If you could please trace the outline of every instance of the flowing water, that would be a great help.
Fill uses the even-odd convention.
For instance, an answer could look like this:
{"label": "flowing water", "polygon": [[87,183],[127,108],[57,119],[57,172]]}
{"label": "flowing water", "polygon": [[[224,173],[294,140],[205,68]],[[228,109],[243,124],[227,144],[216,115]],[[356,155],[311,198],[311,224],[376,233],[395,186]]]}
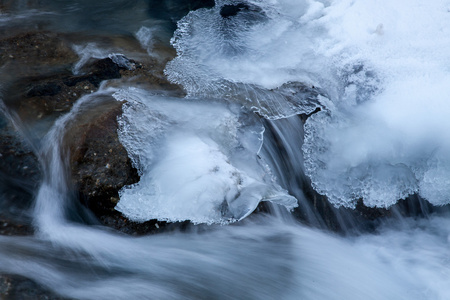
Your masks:
{"label": "flowing water", "polygon": [[[450,203],[449,119],[450,3],[444,0],[430,2],[397,0],[382,4],[375,0],[250,0],[246,1],[216,0],[216,6],[192,11],[173,25],[189,1],[64,1],[52,1],[1,1],[0,25],[2,34],[35,29],[89,35],[90,43],[73,45],[81,60],[72,70],[77,73],[88,57],[104,57],[115,54],[92,39],[118,35],[133,36],[150,57],[158,59],[157,45],[172,43],[178,55],[165,66],[165,76],[185,89],[186,97],[129,85],[101,86],[98,91],[78,99],[70,111],[57,119],[39,142],[33,144],[43,170],[43,177],[35,195],[31,215],[36,231],[33,236],[0,236],[0,273],[25,276],[62,296],[80,299],[450,299],[450,219],[445,209],[418,211],[414,217],[391,217],[378,222],[372,230],[355,233],[359,221],[352,212],[360,198],[369,207],[388,208],[410,195],[438,207]],[[141,178],[140,183],[121,189],[117,209],[132,220],[193,221],[187,230],[140,237],[125,236],[110,229],[71,220],[74,198],[70,189],[68,155],[63,145],[65,130],[84,114],[109,97],[127,101],[119,121],[119,136]],[[342,228],[339,234],[327,228],[327,218],[313,203],[310,185],[334,205],[328,207]],[[269,204],[269,214],[251,214],[261,201]],[[17,124],[15,114],[6,114]],[[303,224],[293,216],[302,215]]]}

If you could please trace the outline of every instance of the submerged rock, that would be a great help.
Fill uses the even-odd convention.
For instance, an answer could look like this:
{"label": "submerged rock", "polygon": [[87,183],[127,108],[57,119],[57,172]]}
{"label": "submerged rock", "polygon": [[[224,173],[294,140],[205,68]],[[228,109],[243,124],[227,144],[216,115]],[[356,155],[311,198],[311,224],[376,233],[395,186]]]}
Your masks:
{"label": "submerged rock", "polygon": [[20,276],[12,275],[0,275],[0,299],[5,300],[15,300],[19,299],[26,300],[70,300],[67,298],[63,298],[46,289],[46,288],[31,280]]}
{"label": "submerged rock", "polygon": [[227,4],[222,6],[219,13],[220,13],[221,17],[225,19],[229,19],[236,16],[241,13],[244,13],[248,15],[246,17],[250,20],[263,20],[266,16],[264,12],[263,12],[261,8],[253,4],[243,3],[230,4]]}
{"label": "submerged rock", "polygon": [[228,18],[237,15],[240,11],[244,10],[248,10],[250,9],[249,5],[242,3],[238,3],[240,4],[230,5],[225,5],[221,7],[220,14],[223,18]]}
{"label": "submerged rock", "polygon": [[10,75],[17,76],[34,76],[49,72],[60,72],[69,69],[73,63],[78,59],[77,55],[72,49],[69,42],[61,35],[49,32],[27,32],[29,33],[20,34],[16,36],[0,39],[0,66],[4,67],[1,75],[6,76]]}

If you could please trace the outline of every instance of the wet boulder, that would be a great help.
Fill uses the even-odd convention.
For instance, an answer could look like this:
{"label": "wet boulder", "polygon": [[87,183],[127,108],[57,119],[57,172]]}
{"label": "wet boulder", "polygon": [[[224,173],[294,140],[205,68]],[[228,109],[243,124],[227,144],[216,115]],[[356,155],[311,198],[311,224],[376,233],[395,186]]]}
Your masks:
{"label": "wet boulder", "polygon": [[103,225],[114,228],[128,234],[147,234],[170,228],[167,223],[154,220],[142,223],[132,222],[114,209],[119,200],[119,190],[125,186],[137,183],[140,179],[137,171],[133,166],[126,150],[120,142],[117,131],[118,127],[117,117],[122,113],[122,103],[111,98],[81,117],[71,129],[67,132],[66,141],[70,151],[70,162],[73,184],[81,202],[92,211]]}
{"label": "wet boulder", "polygon": [[[97,88],[101,82],[105,80],[121,78],[120,70],[127,69],[127,65],[121,65],[115,62],[112,58],[108,57],[106,58],[96,60],[83,69],[89,70],[83,75],[76,75],[67,77],[63,79],[64,85],[71,87],[81,82],[88,82]],[[130,61],[130,65],[132,64]]]}
{"label": "wet boulder", "polygon": [[84,95],[89,94],[97,90],[101,82],[105,80],[116,79],[121,77],[120,70],[125,69],[119,66],[109,58],[96,60],[86,68],[87,72],[80,75],[75,75],[68,73],[51,74],[46,76],[28,77],[22,78],[18,80],[10,86],[9,90],[20,91],[15,94],[13,93],[8,102],[11,106],[16,108],[22,120],[31,123],[35,123],[48,117],[52,119],[68,112],[76,101]]}
{"label": "wet boulder", "polygon": [[117,118],[122,112],[122,103],[117,101],[111,97],[110,101],[101,105],[96,109],[91,111],[75,124],[67,133],[66,138],[70,151],[70,161],[72,177],[77,190],[82,201],[93,211],[100,217],[104,214],[108,214],[114,207],[118,200],[118,192],[123,186],[135,183],[139,180],[138,172],[132,166],[126,150],[122,145],[119,140],[117,132],[118,127]]}
{"label": "wet boulder", "polygon": [[[78,63],[79,57],[73,52],[69,39],[58,34],[45,32],[36,32],[17,35],[0,39],[0,61],[2,85],[2,100],[6,103],[6,110],[17,117],[17,122],[30,147],[26,149],[16,141],[16,136],[10,126],[0,126],[1,141],[0,146],[0,177],[4,179],[0,185],[0,192],[9,195],[3,206],[10,210],[17,206],[16,213],[27,211],[38,186],[41,176],[38,160],[34,154],[40,148],[42,139],[57,118],[69,112],[76,101],[82,97],[97,91],[101,83],[107,81],[109,86],[122,86],[123,82],[129,85],[140,86],[150,89],[163,89],[182,94],[180,87],[170,84],[163,76],[163,64],[150,61],[138,62],[119,54],[112,54],[102,59],[90,58],[73,74],[74,65]],[[143,234],[153,232],[164,226],[164,222],[151,221],[141,224],[130,222],[118,212],[114,208],[119,199],[118,192],[123,186],[137,182],[139,177],[118,137],[117,117],[122,113],[122,103],[117,101],[110,96],[97,96],[103,99],[95,99],[96,104],[79,116],[68,128],[63,147],[68,154],[73,190],[83,204],[93,212],[101,223],[130,234]],[[32,232],[29,218],[22,222],[15,222],[17,216],[3,215],[3,209],[0,218],[0,234],[27,234]],[[35,176],[30,180],[27,172]],[[24,205],[11,205],[13,201]],[[26,199],[20,201],[15,198]]]}

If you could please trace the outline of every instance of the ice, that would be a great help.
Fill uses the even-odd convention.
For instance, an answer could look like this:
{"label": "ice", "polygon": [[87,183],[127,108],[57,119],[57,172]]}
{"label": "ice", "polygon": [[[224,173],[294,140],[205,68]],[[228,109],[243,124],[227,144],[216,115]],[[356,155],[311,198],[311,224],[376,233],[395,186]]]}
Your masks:
{"label": "ice", "polygon": [[123,188],[120,192],[120,201],[115,208],[132,220],[141,222],[153,219],[172,221],[190,220],[194,223],[224,223],[244,218],[254,210],[260,201],[266,200],[285,205],[289,210],[296,206],[296,199],[289,195],[276,184],[266,164],[257,155],[262,144],[262,134],[264,129],[254,114],[242,112],[238,106],[191,99],[178,99],[131,88],[114,94],[118,100],[126,100],[123,117],[119,121],[120,126],[119,135],[141,177],[137,184]]}
{"label": "ice", "polygon": [[125,68],[129,70],[134,70],[136,65],[122,54],[118,53],[111,53],[113,54],[109,54],[108,56],[114,63],[120,67]]}
{"label": "ice", "polygon": [[[319,86],[317,80],[313,88],[312,72],[297,68],[301,60],[308,59],[307,55],[314,55],[302,50],[301,45],[306,45],[309,33],[295,31],[301,27],[300,22],[294,22],[290,18],[274,19],[270,16],[280,13],[273,10],[272,5],[261,2],[250,2],[247,9],[243,9],[235,16],[228,18],[220,17],[221,6],[235,4],[231,1],[221,1],[212,9],[203,9],[192,12],[178,22],[178,28],[171,41],[179,55],[166,66],[165,73],[171,81],[182,85],[191,96],[215,97],[220,96],[242,104],[267,118],[276,119],[302,113],[310,113],[321,105],[318,95],[322,93],[314,89]],[[298,84],[302,82],[304,95],[299,94],[295,98],[287,96],[283,91],[288,84]],[[313,65],[310,70],[316,69]]]}
{"label": "ice", "polygon": [[[449,24],[443,0],[425,4],[415,0],[407,5],[400,0],[382,6],[374,1],[352,3],[343,1],[328,7],[329,14],[321,21],[335,40],[322,49],[333,56],[341,75],[350,62],[358,67],[346,77],[352,80],[342,80],[343,87],[340,97],[334,100],[336,108],[327,112],[322,112],[307,121],[304,149],[308,174],[311,178],[316,189],[327,196],[336,205],[354,206],[356,199],[362,198],[367,206],[387,207],[416,192],[436,206],[448,203],[447,172],[450,168],[448,157],[449,144],[448,121],[450,90],[446,83],[450,80],[447,66],[450,60],[444,49],[450,46],[450,39],[442,38],[435,40],[435,36],[445,35]],[[366,70],[360,71],[362,64]]]}
{"label": "ice", "polygon": [[303,113],[309,114],[320,108],[321,112],[307,120],[305,127],[305,143],[303,147],[307,175],[311,178],[314,188],[326,196],[337,206],[341,205],[352,207],[360,198],[369,206],[387,207],[416,192],[435,205],[448,204],[447,193],[450,141],[448,114],[450,110],[450,74],[449,70],[450,22],[447,1],[391,1],[385,4],[375,0],[361,1],[344,0],[340,1],[287,0],[247,1],[249,9],[242,9],[235,17],[223,18],[219,14],[221,6],[235,4],[235,1],[218,1],[215,8],[192,12],[178,23],[178,29],[171,41],[179,55],[166,66],[166,74],[171,81],[183,85],[188,94],[230,99],[247,107],[268,119],[284,118]]}

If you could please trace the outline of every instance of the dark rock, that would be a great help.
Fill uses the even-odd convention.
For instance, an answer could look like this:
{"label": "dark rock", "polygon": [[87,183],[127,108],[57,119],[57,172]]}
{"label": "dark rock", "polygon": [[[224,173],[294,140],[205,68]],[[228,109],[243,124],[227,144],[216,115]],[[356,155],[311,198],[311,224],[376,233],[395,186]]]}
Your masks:
{"label": "dark rock", "polygon": [[138,62],[134,62],[135,68],[131,70],[129,69],[121,69],[120,72],[122,74],[122,78],[126,78],[130,83],[136,86],[142,87],[149,90],[160,90],[169,91],[174,96],[180,97],[184,97],[185,93],[182,88],[178,85],[170,83],[164,75],[163,70],[166,64],[151,64],[149,65]]}
{"label": "dark rock", "polygon": [[39,163],[35,155],[31,146],[27,142],[25,138],[21,135],[19,131],[14,128],[11,123],[4,114],[0,112],[0,169],[0,173],[12,180],[24,179],[30,182],[34,185],[38,180],[40,176]]}
{"label": "dark rock", "polygon": [[119,191],[122,187],[136,183],[140,180],[136,169],[132,165],[127,152],[120,142],[117,134],[118,126],[117,118],[122,112],[123,103],[110,98],[94,110],[90,110],[77,121],[73,128],[68,129],[65,139],[66,143],[70,150],[70,161],[73,183],[82,203],[94,213],[102,225],[110,227],[127,234],[136,235],[148,234],[165,231],[169,231],[183,227],[183,223],[170,223],[153,220],[141,223],[131,221],[114,209],[119,200]]}
{"label": "dark rock", "polygon": [[7,88],[6,92],[5,101],[10,109],[16,111],[23,123],[27,124],[27,128],[34,129],[41,128],[42,132],[38,133],[34,132],[37,136],[42,136],[56,118],[69,111],[77,100],[84,95],[91,93],[96,90],[96,87],[88,81],[81,81],[77,84],[70,87],[64,84],[63,79],[68,74],[60,74],[47,77],[43,77],[22,78],[17,80]]}
{"label": "dark rock", "polygon": [[0,235],[26,235],[32,233],[31,221],[28,212],[32,203],[33,196],[39,184],[41,173],[38,160],[30,146],[19,132],[13,127],[11,123],[4,114],[0,113]]}
{"label": "dark rock", "polygon": [[27,94],[27,97],[44,96],[52,96],[56,95],[61,92],[61,86],[56,83],[52,82],[48,83],[34,86]]}
{"label": "dark rock", "polygon": [[68,298],[63,298],[55,294],[44,287],[29,279],[20,276],[12,275],[0,275],[0,299],[5,300],[68,300]]}
{"label": "dark rock", "polygon": [[384,208],[370,207],[365,206],[361,198],[357,203],[355,209],[356,212],[361,216],[366,219],[371,221],[384,217],[391,216],[391,214],[390,210]]}
{"label": "dark rock", "polygon": [[83,68],[84,74],[75,76],[67,73],[61,73],[47,76],[31,77],[22,78],[9,86],[6,90],[8,106],[17,111],[22,120],[30,124],[42,121],[49,117],[52,120],[64,113],[68,112],[76,101],[81,97],[97,90],[100,83],[105,80],[115,79],[126,77],[129,82],[133,82],[137,85],[145,85],[146,88],[171,90],[181,94],[181,90],[178,86],[171,84],[165,79],[159,76],[154,76],[148,66],[129,60],[137,66],[132,70],[119,66],[110,57],[105,59],[95,60],[90,64]]}
{"label": "dark rock", "polygon": [[[2,99],[11,110],[18,112],[22,121],[39,120],[55,111],[59,112],[71,108],[68,103],[79,97],[73,96],[63,84],[60,78],[70,76],[72,65],[78,60],[78,56],[72,49],[69,41],[63,36],[55,33],[45,32],[31,32],[11,37],[0,39],[0,66],[3,65],[0,77],[2,84]],[[33,124],[27,124],[30,129]],[[52,103],[51,99],[56,99]]]}
{"label": "dark rock", "polygon": [[105,58],[103,59],[97,60],[89,66],[87,67],[90,71],[85,75],[77,76],[73,76],[63,79],[63,83],[68,86],[74,86],[80,82],[88,81],[89,82],[96,87],[98,87],[101,81],[106,80],[120,78],[121,76],[120,69],[127,69],[116,64],[111,58]]}
{"label": "dark rock", "polygon": [[117,230],[126,234],[133,235],[144,235],[160,233],[164,232],[177,231],[182,231],[190,226],[190,221],[170,223],[164,221],[150,220],[142,223],[136,222],[129,220],[118,211],[111,211],[110,213],[101,215],[99,218],[102,224],[109,227]]}
{"label": "dark rock", "polygon": [[122,112],[122,103],[112,99],[103,104],[95,110],[90,110],[88,114],[83,116],[82,119],[77,121],[73,128],[69,129],[66,136],[66,142],[70,150],[70,159],[72,176],[74,184],[82,202],[95,213],[100,220],[104,217],[115,213],[114,208],[119,198],[118,192],[123,186],[132,184],[138,182],[139,178],[137,171],[132,165],[126,150],[122,145],[119,140],[117,132],[118,128],[117,118]]}
{"label": "dark rock", "polygon": [[[100,83],[105,80],[116,79],[126,76],[130,82],[158,89],[182,90],[178,87],[170,84],[164,77],[163,73],[164,65],[150,60],[146,63],[138,63],[121,55],[115,55],[102,59],[91,59],[81,70],[81,74],[75,76],[72,72],[72,67],[79,59],[77,54],[72,50],[70,40],[80,40],[77,36],[62,35],[48,32],[32,32],[11,37],[0,39],[0,64],[3,68],[0,74],[0,82],[2,82],[2,99],[10,109],[17,111],[21,119],[31,128],[36,128],[33,123],[50,124],[57,117],[70,110],[74,102],[84,95],[96,91]],[[132,42],[127,41],[126,45]]]}
{"label": "dark rock", "polygon": [[4,216],[4,214],[0,214],[0,235],[13,236],[24,236],[31,235],[35,232],[34,231],[31,225],[31,220],[29,219],[25,221],[15,218],[17,219],[12,219],[8,216]]}
{"label": "dark rock", "polygon": [[237,15],[240,11],[245,10],[249,10],[250,8],[247,4],[241,3],[233,5],[225,5],[221,7],[220,14],[223,18],[229,18],[229,17]]}
{"label": "dark rock", "polygon": [[[254,4],[246,3],[240,2],[242,3],[223,5],[220,10],[219,15],[225,20],[230,20],[236,17],[242,17],[248,25],[255,24],[267,20],[267,16],[261,8]],[[228,24],[228,22],[225,23]]]}

